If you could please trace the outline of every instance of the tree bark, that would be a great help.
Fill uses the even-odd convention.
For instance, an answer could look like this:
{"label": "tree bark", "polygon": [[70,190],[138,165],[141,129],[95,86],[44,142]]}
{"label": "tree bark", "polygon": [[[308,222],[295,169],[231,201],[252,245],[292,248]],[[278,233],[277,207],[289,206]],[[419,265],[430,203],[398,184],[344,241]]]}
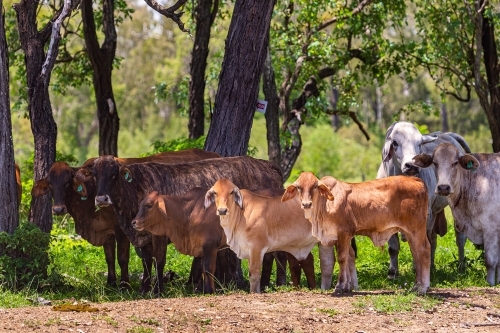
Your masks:
{"label": "tree bark", "polygon": [[492,137],[494,152],[500,152],[500,86],[500,65],[498,59],[497,47],[494,32],[494,26],[490,19],[484,16],[484,10],[481,15],[483,15],[482,34],[482,44],[485,70],[487,78],[487,85],[490,99],[488,105],[483,105],[483,101],[480,99],[481,104],[486,112]]}
{"label": "tree bark", "polygon": [[115,57],[117,38],[115,27],[114,14],[114,0],[103,0],[103,27],[105,38],[101,47],[98,41],[92,6],[92,0],[82,0],[81,3],[83,27],[86,47],[93,69],[93,82],[95,93],[99,126],[99,155],[109,155],[118,156],[118,142],[119,120],[113,93],[112,80],[113,61]]}
{"label": "tree bark", "polygon": [[265,115],[267,132],[268,152],[268,158],[277,165],[281,165],[281,151],[279,127],[279,97],[277,93],[277,89],[274,72],[272,65],[269,47],[263,68],[263,90],[265,98],[268,103]]}
{"label": "tree bark", "polygon": [[18,209],[18,204],[17,200],[18,196],[15,172],[14,151],[12,137],[12,127],[10,109],[9,84],[9,73],[8,50],[5,31],[5,19],[2,1],[0,0],[0,10],[2,10],[0,14],[0,232],[13,233],[19,224]]}
{"label": "tree bark", "polygon": [[218,1],[208,0],[204,1],[198,0],[194,12],[196,27],[195,38],[193,46],[190,68],[189,102],[190,106],[189,113],[189,124],[188,122],[189,138],[195,139],[204,135],[204,103],[205,81],[205,72],[207,63],[207,59],[209,51],[210,31],[213,22],[218,8]]}
{"label": "tree bark", "polygon": [[275,0],[265,1],[252,0],[248,1],[237,0],[234,9],[233,14],[226,41],[225,53],[221,71],[212,120],[205,145],[205,150],[217,152],[223,156],[238,156],[247,155],[248,143],[258,96],[259,81],[264,60],[267,53],[269,27]]}

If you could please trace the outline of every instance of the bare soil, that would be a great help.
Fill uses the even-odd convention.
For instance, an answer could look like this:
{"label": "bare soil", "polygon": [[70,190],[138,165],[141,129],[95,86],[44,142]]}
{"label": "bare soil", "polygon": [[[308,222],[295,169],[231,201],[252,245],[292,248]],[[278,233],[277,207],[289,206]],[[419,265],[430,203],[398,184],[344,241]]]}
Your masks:
{"label": "bare soil", "polygon": [[81,333],[100,332],[125,332],[137,333],[160,332],[500,332],[500,288],[475,288],[473,289],[433,289],[428,293],[432,297],[439,300],[436,305],[426,308],[418,304],[419,297],[410,310],[390,313],[378,312],[369,301],[372,295],[385,294],[381,291],[358,292],[340,295],[326,293],[302,291],[282,292],[263,294],[234,293],[229,295],[203,296],[186,298],[143,300],[112,303],[88,304],[86,309],[95,311],[69,312],[55,310],[53,305],[11,309],[0,309],[0,332],[77,332]]}

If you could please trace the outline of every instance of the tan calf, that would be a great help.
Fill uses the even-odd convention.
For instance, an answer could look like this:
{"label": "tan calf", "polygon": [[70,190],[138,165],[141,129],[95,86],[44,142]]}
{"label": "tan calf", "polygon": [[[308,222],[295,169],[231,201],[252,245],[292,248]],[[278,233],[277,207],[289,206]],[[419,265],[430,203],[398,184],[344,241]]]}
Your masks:
{"label": "tan calf", "polygon": [[426,225],[428,206],[428,199],[427,190],[423,181],[415,177],[396,176],[360,183],[347,183],[339,181],[332,177],[323,177],[320,181],[311,172],[303,172],[295,182],[287,188],[282,200],[286,202],[296,197],[297,191],[302,202],[296,204],[301,206],[306,217],[312,223],[312,234],[324,245],[332,246],[337,243],[338,259],[340,269],[336,291],[350,291],[354,286],[350,270],[347,266],[353,259],[349,258],[350,241],[356,235],[362,235],[370,237],[375,246],[381,246],[396,232],[403,231],[407,238],[413,257],[416,270],[416,289],[421,293],[425,293],[430,285],[430,246],[426,232]]}
{"label": "tan calf", "polygon": [[225,237],[214,209],[204,209],[204,196],[207,190],[197,186],[180,196],[160,195],[155,190],[147,195],[140,204],[138,213],[132,222],[132,226],[138,231],[147,231],[156,236],[167,236],[179,252],[186,255],[203,258],[203,293],[215,293],[215,287],[213,278],[216,267],[217,250],[226,245]]}
{"label": "tan calf", "polygon": [[[249,259],[250,285],[250,292],[260,292],[260,273],[262,265],[262,260],[265,253],[275,251],[284,251],[289,253],[299,260],[305,260],[318,240],[312,236],[310,223],[304,217],[299,205],[299,200],[282,203],[280,196],[269,197],[260,195],[245,189],[241,190],[228,179],[219,179],[205,195],[205,209],[215,203],[216,213],[220,218],[220,224],[224,230],[227,239],[227,243],[240,259]],[[320,260],[322,272],[322,279],[321,286],[323,290],[331,288],[331,282],[334,260],[333,250],[332,246],[320,246]]]}

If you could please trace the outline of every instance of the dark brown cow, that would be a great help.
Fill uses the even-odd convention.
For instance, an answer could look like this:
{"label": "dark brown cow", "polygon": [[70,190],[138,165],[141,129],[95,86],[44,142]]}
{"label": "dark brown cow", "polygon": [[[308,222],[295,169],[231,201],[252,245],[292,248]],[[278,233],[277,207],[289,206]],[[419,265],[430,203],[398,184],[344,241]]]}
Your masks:
{"label": "dark brown cow", "polygon": [[[210,187],[218,178],[228,178],[244,188],[253,188],[282,187],[282,176],[279,167],[270,162],[245,156],[239,157],[218,158],[194,162],[171,165],[152,163],[133,164],[128,166],[121,166],[111,156],[102,156],[94,161],[93,171],[98,185],[97,195],[95,199],[96,206],[106,206],[112,204],[119,218],[120,225],[135,246],[142,246],[151,242],[151,235],[145,232],[139,233],[133,229],[131,222],[137,214],[140,202],[145,198],[147,194],[153,191],[168,195],[179,195],[194,187]],[[165,238],[162,243],[157,244],[153,236],[153,243],[154,253],[145,255],[156,258],[157,276],[162,276],[165,263],[165,256],[167,243]],[[163,288],[162,279],[157,279],[158,283],[155,287],[155,292],[162,292]]]}
{"label": "dark brown cow", "polygon": [[[94,200],[96,192],[96,187],[94,178],[89,167],[93,165],[94,157],[84,163],[82,167],[73,168],[63,162],[57,162],[53,164],[47,176],[37,181],[32,191],[33,196],[41,196],[50,192],[54,200],[52,208],[53,214],[60,215],[68,213],[74,218],[76,233],[95,246],[103,246],[108,269],[107,284],[116,286],[116,271],[115,266],[116,252],[118,256],[118,262],[121,269],[121,276],[120,285],[125,287],[129,285],[128,265],[130,248],[130,242],[118,224],[118,219],[112,207],[104,207],[96,211]],[[190,149],[185,151],[173,152],[166,152],[142,158],[114,158],[124,165],[132,163],[145,162],[155,160],[165,163],[174,163],[186,161],[193,161],[205,158],[211,158],[221,156],[217,154],[197,149]],[[145,267],[143,276],[147,279],[151,270]],[[152,252],[152,244],[148,244],[144,252]]]}
{"label": "dark brown cow", "polygon": [[382,246],[395,233],[401,231],[405,232],[413,257],[416,270],[416,288],[419,293],[426,293],[430,283],[430,245],[426,231],[428,204],[427,188],[422,180],[415,177],[397,176],[359,183],[348,183],[340,181],[332,177],[324,177],[320,180],[309,172],[303,172],[295,182],[287,188],[282,200],[286,201],[293,198],[298,193],[301,199],[300,205],[304,210],[305,217],[312,223],[312,234],[324,245],[330,245],[337,244],[339,265],[340,269],[336,291],[348,291],[352,289],[352,274],[349,266],[354,259],[349,246],[351,240],[356,234],[370,237],[375,246]]}

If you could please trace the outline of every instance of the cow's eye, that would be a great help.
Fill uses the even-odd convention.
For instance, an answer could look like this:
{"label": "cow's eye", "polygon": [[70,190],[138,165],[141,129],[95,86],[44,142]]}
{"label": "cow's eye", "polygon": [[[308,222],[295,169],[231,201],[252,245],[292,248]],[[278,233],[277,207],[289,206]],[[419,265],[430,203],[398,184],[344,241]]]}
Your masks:
{"label": "cow's eye", "polygon": [[152,204],[147,204],[144,206],[148,209],[151,209],[152,208]]}
{"label": "cow's eye", "polygon": [[433,165],[436,167],[438,167],[438,163],[437,162],[433,162]]}
{"label": "cow's eye", "polygon": [[392,144],[393,147],[396,148],[400,145],[395,141],[393,141]]}
{"label": "cow's eye", "polygon": [[458,161],[456,161],[450,165],[453,167],[455,167],[457,165]]}

